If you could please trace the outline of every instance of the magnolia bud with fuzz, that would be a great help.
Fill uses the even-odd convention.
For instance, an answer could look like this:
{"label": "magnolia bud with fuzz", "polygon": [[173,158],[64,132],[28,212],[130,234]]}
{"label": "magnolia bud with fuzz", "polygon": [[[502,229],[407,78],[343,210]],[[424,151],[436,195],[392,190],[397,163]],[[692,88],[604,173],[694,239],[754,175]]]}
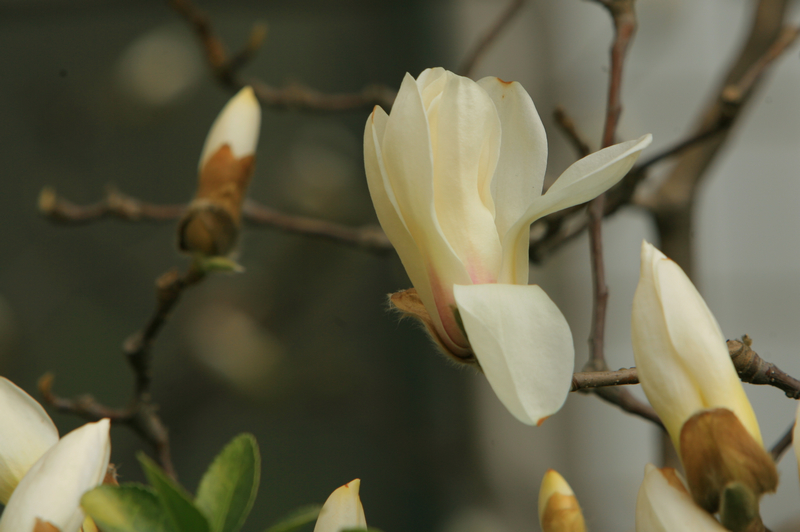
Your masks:
{"label": "magnolia bud with fuzz", "polygon": [[238,238],[242,206],[254,167],[256,148],[259,136],[261,112],[260,107],[251,87],[245,87],[227,103],[212,126],[205,143],[200,160],[198,185],[195,197],[179,224],[179,246],[182,251],[208,256],[225,256],[232,251]]}

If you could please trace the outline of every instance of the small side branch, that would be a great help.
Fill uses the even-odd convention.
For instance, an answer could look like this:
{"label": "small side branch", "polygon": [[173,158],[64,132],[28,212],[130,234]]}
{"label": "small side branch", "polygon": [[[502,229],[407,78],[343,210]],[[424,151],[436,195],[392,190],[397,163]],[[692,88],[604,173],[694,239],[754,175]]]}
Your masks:
{"label": "small side branch", "polygon": [[127,339],[123,345],[123,350],[133,370],[135,378],[135,386],[133,396],[128,406],[124,408],[111,408],[101,404],[88,394],[72,400],[57,396],[53,391],[54,375],[46,374],[39,381],[39,389],[44,401],[62,412],[77,416],[89,421],[96,421],[108,417],[112,423],[126,425],[151,445],[155,451],[158,461],[168,475],[176,477],[171,457],[168,431],[157,412],[158,406],[153,402],[150,394],[151,376],[151,347],[165,324],[170,312],[178,301],[183,291],[203,280],[205,272],[195,264],[182,274],[171,270],[157,280],[157,302],[156,309],[144,328]]}
{"label": "small side branch", "polygon": [[793,421],[779,441],[774,444],[770,451],[771,456],[776,463],[779,462],[783,455],[791,446],[793,442],[793,434],[795,425]]}
{"label": "small side branch", "polygon": [[258,24],[253,28],[245,46],[236,54],[229,56],[223,43],[216,33],[208,16],[200,10],[189,0],[168,0],[170,6],[187,21],[197,35],[204,49],[207,62],[215,79],[226,88],[237,90],[248,84],[252,86],[256,95],[263,105],[275,108],[296,109],[311,111],[344,111],[358,109],[367,109],[379,104],[389,111],[396,96],[396,90],[382,85],[371,85],[356,93],[336,94],[326,94],[300,84],[292,84],[279,89],[259,80],[245,80],[240,77],[239,71],[256,53],[260,47],[266,34],[266,27]]}
{"label": "small side branch", "polygon": [[524,5],[525,0],[511,0],[511,2],[494,23],[486,32],[467,55],[463,63],[458,69],[459,74],[463,76],[470,77],[478,61],[507,26]]}

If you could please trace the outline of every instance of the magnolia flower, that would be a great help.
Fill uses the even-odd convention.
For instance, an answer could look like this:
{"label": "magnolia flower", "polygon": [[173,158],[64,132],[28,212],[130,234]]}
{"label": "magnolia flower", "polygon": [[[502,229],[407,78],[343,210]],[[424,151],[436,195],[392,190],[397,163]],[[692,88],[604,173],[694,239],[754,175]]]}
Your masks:
{"label": "magnolia flower", "polygon": [[578,501],[569,485],[559,473],[551,469],[546,472],[543,478],[539,493],[538,509],[540,526],[543,532],[585,532],[586,528],[584,519]]}
{"label": "magnolia flower", "polygon": [[54,526],[61,532],[78,532],[85,518],[79,504],[82,494],[103,482],[110,457],[109,420],[105,419],[95,423],[89,423],[71,432],[59,440],[55,426],[39,404],[26,393],[8,380],[0,376],[0,485],[2,489],[2,501],[6,506],[0,518],[0,532],[30,532],[39,521]]}
{"label": "magnolia flower", "polygon": [[395,294],[392,299],[397,307],[418,317],[444,352],[462,361],[477,361],[501,401],[519,420],[532,425],[558,410],[566,398],[572,373],[574,351],[569,326],[557,307],[537,285],[528,286],[529,227],[533,221],[553,212],[591,200],[622,179],[651,140],[650,135],[601,150],[571,165],[542,196],[548,145],[544,129],[531,99],[520,84],[489,77],[476,82],[438,68],[423,71],[417,80],[406,74],[389,116],[377,106],[366,123],[364,146],[366,173],[371,196],[381,225],[397,251],[416,290]]}
{"label": "magnolia flower", "polygon": [[248,86],[240,90],[224,107],[211,127],[205,142],[199,162],[199,177],[196,195],[179,225],[179,245],[181,250],[208,256],[227,255],[232,251],[237,239],[241,216],[241,206],[254,169],[254,159],[260,131],[261,109],[252,89]]}
{"label": "magnolia flower", "polygon": [[774,462],[764,448],[757,420],[730,358],[725,339],[713,315],[694,286],[680,267],[647,242],[642,243],[640,279],[633,300],[632,341],[638,376],[645,393],[666,427],[685,468],[690,489],[695,502],[711,513],[719,510],[723,492],[733,482],[742,483],[756,500],[765,492],[774,491],[777,485],[777,473]]}
{"label": "magnolia flower", "polygon": [[659,469],[649,463],[646,467],[644,479],[638,493],[635,518],[637,532],[725,532],[726,530],[713,516],[695,504],[687,490],[680,475],[672,468]]}
{"label": "magnolia flower", "polygon": [[337,489],[331,494],[322,507],[313,532],[339,532],[344,529],[359,528],[367,528],[363,507],[359,497],[360,479],[356,479]]}

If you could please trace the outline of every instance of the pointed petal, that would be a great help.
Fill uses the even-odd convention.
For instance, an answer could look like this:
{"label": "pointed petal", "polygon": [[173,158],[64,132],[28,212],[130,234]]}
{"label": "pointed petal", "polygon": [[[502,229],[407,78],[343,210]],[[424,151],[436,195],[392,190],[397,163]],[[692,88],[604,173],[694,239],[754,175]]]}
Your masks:
{"label": "pointed petal", "polygon": [[356,479],[334,491],[325,502],[315,525],[314,532],[339,532],[344,529],[367,528],[363,507],[359,497],[360,480]]}
{"label": "pointed petal", "polygon": [[60,532],[77,532],[85,517],[78,503],[84,493],[100,484],[105,476],[110,456],[109,420],[105,419],[95,423],[89,423],[69,433],[54,446],[29,470],[12,495],[0,519],[0,532],[16,532],[32,530],[37,518],[56,526]]}
{"label": "pointed petal", "polygon": [[447,80],[446,71],[440,67],[424,70],[418,77],[416,82],[421,92],[424,107],[427,111],[430,107],[432,102],[436,97],[441,95]]}
{"label": "pointed petal", "polygon": [[641,384],[649,400],[667,427],[676,449],[680,450],[680,435],[683,424],[693,415],[702,410],[721,407],[733,411],[744,426],[757,442],[763,445],[757,421],[731,360],[720,328],[701,296],[680,267],[647,242],[642,244],[640,280],[634,296],[632,319],[632,344]]}
{"label": "pointed petal", "polygon": [[434,157],[434,193],[436,214],[443,234],[469,272],[473,283],[495,282],[500,268],[502,253],[500,242],[494,222],[494,205],[491,196],[491,183],[499,155],[500,139],[500,123],[494,104],[483,89],[470,79],[447,73],[447,81],[435,112],[429,113]]}
{"label": "pointed petal", "polygon": [[682,484],[679,476],[674,470],[666,468],[662,471],[649,463],[645,470],[645,477],[637,496],[636,515],[636,532],[684,532],[690,530],[694,532],[725,532],[725,528],[708,513],[696,505]]}
{"label": "pointed petal", "polygon": [[550,188],[546,193],[533,203],[521,218],[508,233],[503,242],[503,250],[513,249],[513,253],[506,252],[501,277],[504,281],[511,279],[527,279],[529,235],[529,226],[536,220],[553,212],[589,201],[604,192],[624,177],[634,164],[643,149],[651,143],[653,137],[648,134],[639,139],[611,146],[581,159],[569,167]]}
{"label": "pointed petal", "polygon": [[455,299],[471,345],[490,384],[500,400],[517,419],[527,424],[538,424],[561,408],[569,392],[574,364],[574,346],[569,326],[558,308],[539,286],[485,284],[454,287]]}
{"label": "pointed petal", "polygon": [[540,526],[543,532],[585,532],[585,522],[575,494],[562,476],[554,470],[550,469],[544,475],[540,488],[538,505]]}
{"label": "pointed petal", "polygon": [[398,254],[414,287],[432,319],[437,330],[444,331],[441,319],[437,311],[424,257],[420,252],[400,214],[400,210],[391,185],[386,174],[380,142],[384,135],[388,116],[382,108],[376,106],[366,123],[364,138],[364,148],[365,168],[369,191],[380,223]]}
{"label": "pointed petal", "polygon": [[385,174],[393,192],[400,217],[404,222],[424,261],[432,289],[434,301],[427,300],[420,294],[431,315],[438,313],[443,324],[442,339],[450,338],[463,349],[466,344],[452,314],[454,303],[451,289],[454,284],[469,284],[471,280],[464,265],[442,232],[434,206],[433,159],[428,123],[419,89],[414,79],[407,74],[401,86],[386,125],[381,147]]}
{"label": "pointed petal", "polygon": [[58,431],[50,418],[40,404],[20,388],[7,379],[0,376],[0,450],[0,502],[6,504],[17,485],[34,463],[58,441]]}
{"label": "pointed petal", "polygon": [[534,201],[540,196],[545,175],[548,149],[546,135],[542,122],[530,97],[520,83],[503,81],[495,77],[486,77],[477,82],[488,94],[494,103],[501,123],[502,131],[502,140],[499,159],[492,183],[492,189],[496,212],[496,226],[501,239],[508,231],[523,215]]}
{"label": "pointed petal", "polygon": [[260,106],[252,88],[248,86],[240,90],[224,107],[213,124],[206,139],[198,167],[202,169],[206,161],[224,145],[228,143],[235,158],[240,158],[255,154],[260,131],[261,111]]}

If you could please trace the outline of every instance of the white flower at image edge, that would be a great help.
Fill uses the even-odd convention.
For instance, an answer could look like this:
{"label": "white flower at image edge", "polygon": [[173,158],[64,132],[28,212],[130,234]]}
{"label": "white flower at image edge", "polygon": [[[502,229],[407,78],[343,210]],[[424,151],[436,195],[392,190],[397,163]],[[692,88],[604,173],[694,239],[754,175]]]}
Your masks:
{"label": "white flower at image edge", "polygon": [[321,510],[313,532],[339,532],[346,529],[366,529],[367,525],[363,508],[359,495],[360,479],[356,479],[338,488],[328,497]]}
{"label": "white flower at image edge", "polygon": [[423,71],[416,80],[407,73],[389,116],[377,106],[366,123],[364,146],[367,181],[379,221],[394,246],[432,322],[431,334],[443,350],[457,358],[468,359],[474,355],[498,397],[514,416],[526,424],[536,424],[559,409],[568,395],[573,367],[574,350],[570,328],[560,311],[540,287],[528,284],[529,226],[536,220],[551,213],[589,201],[618,182],[630,169],[643,149],[651,143],[651,135],[603,149],[572,164],[543,195],[548,140],[532,100],[520,84],[491,77],[475,82],[439,68]]}
{"label": "white flower at image edge", "polygon": [[0,377],[0,487],[0,502],[7,504],[0,518],[0,532],[28,532],[34,529],[37,519],[57,527],[60,532],[78,532],[85,517],[79,505],[80,498],[87,491],[99,485],[105,477],[110,455],[109,420],[105,419],[94,423],[89,423],[71,432],[59,440],[57,430],[43,408],[25,392],[5,378]]}

